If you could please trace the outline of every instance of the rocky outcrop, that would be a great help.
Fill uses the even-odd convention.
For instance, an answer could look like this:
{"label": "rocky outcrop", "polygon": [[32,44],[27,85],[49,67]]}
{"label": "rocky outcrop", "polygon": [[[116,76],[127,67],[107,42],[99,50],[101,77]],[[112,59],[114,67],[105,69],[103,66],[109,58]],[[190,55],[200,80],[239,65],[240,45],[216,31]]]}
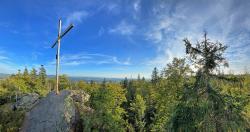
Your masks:
{"label": "rocky outcrop", "polygon": [[47,97],[41,99],[37,105],[31,109],[28,113],[26,113],[25,119],[21,129],[21,131],[26,132],[58,132],[56,131],[65,132],[76,131],[76,125],[78,121],[78,111],[76,107],[75,102],[78,102],[83,103],[87,101],[89,97],[89,95],[82,91],[74,91],[62,90],[59,95],[57,95],[53,92],[49,93]]}
{"label": "rocky outcrop", "polygon": [[13,109],[23,109],[28,111],[29,110],[33,108],[39,101],[39,95],[35,93],[28,93],[30,94],[26,94],[21,97],[13,106]]}
{"label": "rocky outcrop", "polygon": [[91,96],[82,90],[71,90],[70,95],[75,102],[78,102],[82,104],[86,103],[89,99],[90,97]]}

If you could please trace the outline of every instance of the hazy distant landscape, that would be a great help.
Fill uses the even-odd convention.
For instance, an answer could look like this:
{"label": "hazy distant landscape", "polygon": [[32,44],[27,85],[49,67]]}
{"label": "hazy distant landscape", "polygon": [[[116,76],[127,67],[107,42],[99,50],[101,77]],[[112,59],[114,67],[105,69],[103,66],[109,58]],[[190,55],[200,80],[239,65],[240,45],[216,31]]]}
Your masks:
{"label": "hazy distant landscape", "polygon": [[[83,77],[69,76],[69,79],[73,81],[78,81],[82,80],[88,82],[92,81],[90,80],[98,82],[102,82],[104,78],[108,81],[112,81],[117,82],[123,80],[123,78],[112,78],[98,77]],[[3,79],[8,77],[12,74],[8,74],[0,73],[0,79]],[[55,75],[48,75],[48,78],[55,78]]]}

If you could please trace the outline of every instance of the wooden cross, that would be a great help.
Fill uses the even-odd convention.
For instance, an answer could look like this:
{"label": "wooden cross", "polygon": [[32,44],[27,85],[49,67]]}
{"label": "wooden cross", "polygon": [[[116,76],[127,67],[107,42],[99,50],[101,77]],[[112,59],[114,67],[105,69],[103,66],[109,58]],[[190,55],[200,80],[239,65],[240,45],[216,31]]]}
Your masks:
{"label": "wooden cross", "polygon": [[61,19],[59,19],[59,25],[58,36],[55,42],[54,43],[51,47],[52,48],[54,48],[56,44],[58,44],[57,48],[56,61],[56,94],[59,94],[59,72],[60,56],[60,42],[61,38],[67,34],[73,27],[73,24],[70,24],[67,28],[63,33],[61,33],[61,29],[62,23]]}

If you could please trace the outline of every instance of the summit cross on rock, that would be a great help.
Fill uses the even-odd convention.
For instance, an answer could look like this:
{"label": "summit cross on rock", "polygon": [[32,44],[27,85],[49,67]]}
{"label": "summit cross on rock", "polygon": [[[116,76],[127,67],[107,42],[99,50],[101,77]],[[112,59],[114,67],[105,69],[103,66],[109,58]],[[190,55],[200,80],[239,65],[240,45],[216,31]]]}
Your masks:
{"label": "summit cross on rock", "polygon": [[59,25],[58,36],[54,43],[51,47],[52,48],[54,48],[57,43],[57,47],[56,62],[56,94],[59,94],[59,72],[60,56],[60,42],[61,38],[62,38],[73,28],[73,24],[70,24],[62,34],[61,32],[62,22],[60,18],[59,21]]}

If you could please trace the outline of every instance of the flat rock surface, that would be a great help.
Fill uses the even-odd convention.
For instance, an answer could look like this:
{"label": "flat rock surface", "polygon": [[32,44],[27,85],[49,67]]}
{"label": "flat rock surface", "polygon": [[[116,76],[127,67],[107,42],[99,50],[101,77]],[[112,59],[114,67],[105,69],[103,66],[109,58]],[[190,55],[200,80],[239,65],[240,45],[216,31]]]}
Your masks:
{"label": "flat rock surface", "polygon": [[23,132],[64,132],[73,131],[72,126],[74,125],[76,113],[76,109],[74,105],[73,99],[70,96],[70,91],[64,90],[62,91],[61,91],[59,95],[57,95],[53,92],[49,93],[48,96],[40,100],[38,104],[27,113],[22,127],[21,130]]}

